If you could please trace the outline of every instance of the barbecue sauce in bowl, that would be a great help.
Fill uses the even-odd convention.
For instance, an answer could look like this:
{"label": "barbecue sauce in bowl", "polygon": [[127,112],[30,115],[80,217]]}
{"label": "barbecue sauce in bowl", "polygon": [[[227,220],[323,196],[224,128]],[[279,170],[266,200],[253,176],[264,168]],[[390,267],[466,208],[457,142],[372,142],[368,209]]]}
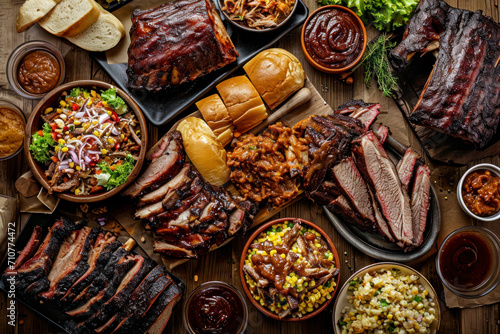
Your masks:
{"label": "barbecue sauce in bowl", "polygon": [[184,318],[187,328],[190,333],[203,334],[213,333],[214,334],[229,334],[242,333],[246,327],[247,312],[242,297],[231,287],[221,282],[208,282],[193,291],[186,304],[185,311],[186,313]]}
{"label": "barbecue sauce in bowl", "polygon": [[472,213],[479,216],[490,216],[496,213],[500,210],[500,177],[492,174],[489,170],[484,169],[475,171],[470,174],[465,178],[462,189],[462,196],[465,204]]}
{"label": "barbecue sauce in bowl", "polygon": [[440,266],[442,277],[455,287],[464,288],[474,287],[479,285],[486,280],[491,270],[492,261],[491,252],[488,246],[481,236],[475,233],[463,232],[451,237],[443,246],[440,257]]}
{"label": "barbecue sauce in bowl", "polygon": [[328,6],[319,10],[312,14],[304,26],[303,35],[303,42],[307,55],[311,58],[316,65],[331,70],[348,69],[354,65],[361,57],[366,45],[364,29],[358,17],[341,7],[337,6]]}
{"label": "barbecue sauce in bowl", "polygon": [[31,94],[41,94],[46,93],[55,87],[60,82],[61,69],[58,61],[55,56],[45,51],[33,51],[35,52],[28,53],[22,60],[18,70],[18,80],[21,87]]}

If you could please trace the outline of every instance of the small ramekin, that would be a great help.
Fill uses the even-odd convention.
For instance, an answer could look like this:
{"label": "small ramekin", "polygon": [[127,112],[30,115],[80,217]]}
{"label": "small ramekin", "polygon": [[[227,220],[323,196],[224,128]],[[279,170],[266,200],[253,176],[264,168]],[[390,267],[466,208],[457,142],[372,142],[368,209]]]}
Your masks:
{"label": "small ramekin", "polygon": [[53,55],[58,62],[60,69],[60,73],[59,82],[52,88],[54,89],[64,82],[66,71],[64,58],[60,51],[53,44],[40,40],[36,40],[32,41],[29,41],[18,46],[10,55],[7,61],[6,71],[7,79],[11,88],[19,95],[28,99],[42,99],[49,91],[39,94],[30,93],[21,86],[18,80],[18,72],[20,64],[24,57],[28,54],[35,51],[44,51]]}
{"label": "small ramekin", "polygon": [[474,166],[467,170],[461,178],[457,186],[457,198],[461,207],[464,211],[466,213],[471,217],[480,221],[486,222],[495,221],[500,219],[500,210],[494,214],[490,216],[479,216],[471,212],[465,203],[463,198],[462,191],[462,187],[466,177],[471,173],[475,171],[484,169],[488,170],[500,178],[500,168],[492,164],[486,163],[482,163],[484,164],[479,164]]}
{"label": "small ramekin", "polygon": [[238,297],[242,304],[243,308],[243,319],[241,324],[238,330],[235,334],[240,334],[245,333],[247,327],[248,319],[248,307],[244,297],[236,288],[224,282],[220,281],[210,281],[200,285],[191,292],[186,300],[184,304],[183,311],[183,320],[184,326],[187,332],[191,334],[197,334],[191,327],[189,323],[188,314],[188,308],[191,301],[194,296],[198,293],[205,289],[213,287],[221,287],[232,291]]}
{"label": "small ramekin", "polygon": [[[466,226],[454,231],[447,236],[439,248],[436,258],[436,269],[439,277],[444,286],[459,297],[471,299],[478,298],[487,294],[493,290],[500,282],[500,240],[494,233],[487,229],[477,226]],[[464,232],[477,234],[486,244],[491,254],[491,265],[492,267],[488,276],[482,283],[477,286],[469,288],[463,288],[455,287],[443,277],[440,266],[440,259],[444,247],[449,240],[456,235]]]}
{"label": "small ramekin", "polygon": [[[2,99],[0,99],[0,108],[7,108],[12,110],[16,112],[21,117],[24,122],[24,132],[26,127],[26,122],[27,122],[25,114],[21,111],[22,110],[12,103],[6,100]],[[23,149],[24,145],[24,139],[23,142],[17,150],[12,154],[8,156],[0,157],[0,161],[4,161],[12,158],[19,154]]]}

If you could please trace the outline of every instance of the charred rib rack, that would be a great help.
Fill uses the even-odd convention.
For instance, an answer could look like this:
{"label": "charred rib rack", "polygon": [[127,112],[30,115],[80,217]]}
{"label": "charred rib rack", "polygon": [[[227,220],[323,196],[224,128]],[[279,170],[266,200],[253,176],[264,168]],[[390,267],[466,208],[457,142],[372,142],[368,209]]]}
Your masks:
{"label": "charred rib rack", "polygon": [[333,115],[310,117],[294,126],[294,131],[300,140],[305,139],[309,146],[309,155],[311,163],[305,174],[304,180],[308,197],[320,205],[324,205],[331,211],[361,230],[378,233],[390,241],[395,242],[405,250],[409,250],[419,246],[423,242],[429,206],[430,186],[430,170],[421,162],[417,153],[409,148],[397,168],[388,156],[382,144],[388,136],[388,128],[382,125],[372,125],[378,114],[380,105],[366,103],[360,100],[347,102],[338,108]]}
{"label": "charred rib rack", "polygon": [[[38,242],[43,234],[43,229],[39,226],[35,227],[30,240],[20,254],[13,270],[7,270],[3,275],[3,279],[14,277],[18,291],[22,295],[43,300],[50,305],[65,310],[69,319],[66,324],[67,330],[72,333],[138,333],[142,332],[161,333],[168,321],[173,308],[183,295],[183,288],[174,282],[164,267],[158,266],[151,260],[140,255],[135,255],[124,249],[113,233],[103,231],[99,228],[91,228],[82,223],[76,224],[62,217],[53,224],[42,243]],[[27,254],[34,255],[28,261]]]}
{"label": "charred rib rack", "polygon": [[256,206],[250,202],[230,194],[223,188],[216,187],[206,182],[192,164],[184,162],[185,154],[183,148],[182,139],[178,131],[174,131],[161,140],[158,150],[151,156],[151,163],[136,183],[126,190],[125,194],[137,199],[136,219],[145,219],[155,234],[154,250],[168,256],[178,258],[195,258],[199,255],[208,252],[212,245],[219,245],[240,230],[244,230],[251,224],[251,220],[256,212]]}
{"label": "charred rib rack", "polygon": [[179,0],[172,2],[168,2],[156,8],[144,10],[135,10],[132,14],[132,26],[130,31],[131,43],[128,50],[129,59],[127,73],[129,87],[136,89],[145,89],[149,91],[159,91],[167,87],[174,87],[185,82],[192,81],[198,77],[207,74],[236,60],[238,54],[224,27],[212,1],[208,0]]}
{"label": "charred rib rack", "polygon": [[416,52],[425,53],[439,48],[435,65],[422,93],[409,118],[412,123],[430,128],[461,139],[479,148],[485,147],[496,134],[500,118],[500,67],[498,63],[500,58],[500,25],[478,11],[474,13],[469,11],[451,7],[441,0],[422,0],[417,7],[415,13],[409,23],[401,43],[391,52],[390,57],[395,68],[402,69]]}

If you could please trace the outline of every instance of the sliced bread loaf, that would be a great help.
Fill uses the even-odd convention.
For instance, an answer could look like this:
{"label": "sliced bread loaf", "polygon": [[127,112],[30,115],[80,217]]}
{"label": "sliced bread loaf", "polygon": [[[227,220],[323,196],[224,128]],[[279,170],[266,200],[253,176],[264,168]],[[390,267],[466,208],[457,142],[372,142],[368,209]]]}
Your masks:
{"label": "sliced bread loaf", "polygon": [[73,36],[82,32],[94,23],[95,23],[100,15],[99,5],[93,0],[62,0],[56,7],[38,22],[45,30],[57,36],[64,37]]}
{"label": "sliced bread loaf", "polygon": [[20,7],[16,23],[16,28],[18,33],[24,32],[50,12],[61,0],[26,0],[24,4]]}
{"label": "sliced bread loaf", "polygon": [[67,39],[76,45],[86,50],[99,52],[108,50],[116,46],[121,39],[125,36],[125,30],[123,25],[116,17],[105,10],[100,5],[101,14],[95,23],[78,35],[67,37]]}

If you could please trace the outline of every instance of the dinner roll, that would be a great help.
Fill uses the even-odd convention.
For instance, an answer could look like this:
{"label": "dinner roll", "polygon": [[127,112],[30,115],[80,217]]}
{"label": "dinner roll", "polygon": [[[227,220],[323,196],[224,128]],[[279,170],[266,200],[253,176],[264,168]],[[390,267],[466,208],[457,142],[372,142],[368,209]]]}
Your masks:
{"label": "dinner roll", "polygon": [[246,132],[260,123],[268,116],[266,108],[259,94],[248,78],[245,76],[236,76],[222,82],[217,85],[217,89],[237,130],[240,134]]}
{"label": "dinner roll", "polygon": [[277,48],[273,48],[262,51],[243,66],[245,71],[253,84],[271,110],[275,109],[282,102],[305,85],[305,73],[299,61],[294,55],[283,49]]}
{"label": "dinner roll", "polygon": [[204,119],[213,132],[217,136],[229,129],[234,128],[232,125],[232,120],[225,105],[217,94],[214,94],[196,102],[196,105],[200,111]]}

